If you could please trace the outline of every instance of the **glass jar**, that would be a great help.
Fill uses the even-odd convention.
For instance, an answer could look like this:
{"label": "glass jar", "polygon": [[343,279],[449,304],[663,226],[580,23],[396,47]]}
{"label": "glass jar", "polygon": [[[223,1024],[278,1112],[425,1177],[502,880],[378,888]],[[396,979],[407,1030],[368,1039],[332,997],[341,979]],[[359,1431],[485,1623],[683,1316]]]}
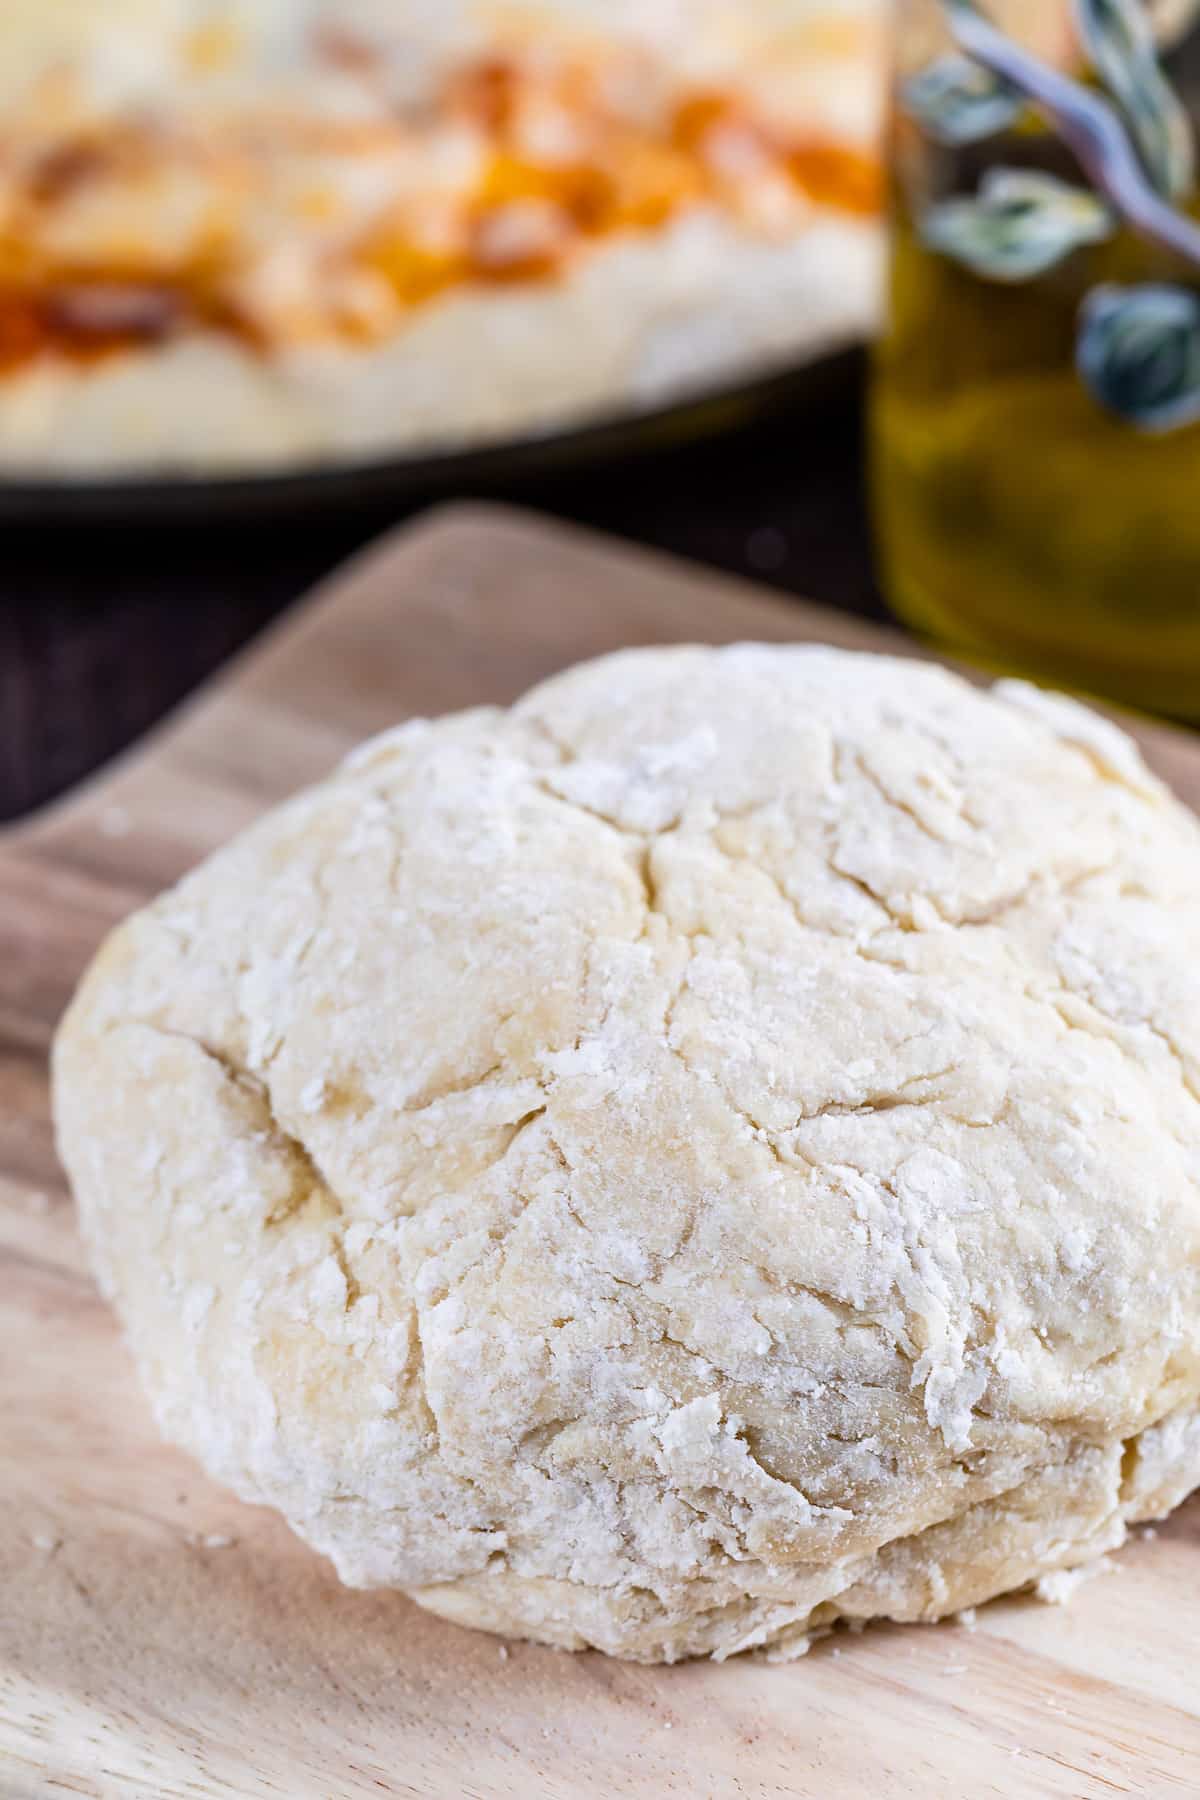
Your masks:
{"label": "glass jar", "polygon": [[1200,105],[1200,7],[1195,0],[995,0],[985,8],[959,0],[899,0],[892,148],[894,223],[889,322],[876,354],[871,408],[874,503],[885,590],[904,619],[954,653],[1167,714],[1200,721],[1200,255],[1193,118]]}

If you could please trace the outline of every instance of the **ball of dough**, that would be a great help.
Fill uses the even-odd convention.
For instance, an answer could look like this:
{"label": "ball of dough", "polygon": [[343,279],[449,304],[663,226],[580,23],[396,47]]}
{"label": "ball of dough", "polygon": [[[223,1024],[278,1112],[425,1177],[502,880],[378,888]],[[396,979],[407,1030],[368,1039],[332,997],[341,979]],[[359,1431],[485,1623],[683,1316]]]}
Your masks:
{"label": "ball of dough", "polygon": [[364,746],[332,778],[271,814],[110,937],[85,981],[56,1044],[57,1125],[96,1272],[119,1311],[162,1429],[241,1495],[273,1506],[355,1586],[397,1586],[447,1618],[648,1661],[769,1645],[782,1655],[837,1619],[931,1619],[1097,1555],[1200,1482],[1200,827],[1149,773],[1125,735],[1074,703],[1007,682],[983,694],[936,667],[808,647],[629,651],[553,678],[512,707],[405,725]]}

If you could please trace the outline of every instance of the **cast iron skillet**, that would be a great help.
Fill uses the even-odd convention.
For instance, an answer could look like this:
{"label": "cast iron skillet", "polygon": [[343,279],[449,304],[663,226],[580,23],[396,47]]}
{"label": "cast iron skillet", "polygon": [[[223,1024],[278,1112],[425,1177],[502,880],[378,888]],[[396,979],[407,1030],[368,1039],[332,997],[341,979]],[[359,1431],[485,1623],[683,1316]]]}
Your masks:
{"label": "cast iron skillet", "polygon": [[232,521],[403,504],[452,492],[480,491],[641,455],[709,437],[771,414],[822,409],[842,392],[851,392],[861,352],[853,349],[833,353],[804,364],[686,398],[640,414],[612,416],[560,431],[531,435],[488,446],[352,463],[304,467],[286,473],[220,477],[154,476],[114,479],[0,480],[0,522],[20,525],[161,524]]}

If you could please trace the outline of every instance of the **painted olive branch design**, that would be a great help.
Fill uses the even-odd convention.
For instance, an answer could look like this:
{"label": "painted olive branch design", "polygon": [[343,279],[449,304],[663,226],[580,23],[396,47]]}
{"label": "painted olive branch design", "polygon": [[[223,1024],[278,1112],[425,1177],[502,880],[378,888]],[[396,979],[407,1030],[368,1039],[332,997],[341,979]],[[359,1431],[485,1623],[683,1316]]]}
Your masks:
{"label": "painted olive branch design", "polygon": [[[945,8],[955,39],[967,54],[1048,116],[1096,188],[1110,200],[1117,213],[1143,236],[1200,267],[1200,226],[1162,199],[1150,183],[1116,106],[1092,89],[1038,61],[1002,33],[967,0],[946,0]],[[1085,43],[1092,49],[1091,33],[1080,30]],[[1087,10],[1077,5],[1077,15]]]}
{"label": "painted olive branch design", "polygon": [[[1016,44],[970,0],[942,0],[959,53],[939,58],[907,84],[904,102],[930,135],[953,146],[978,141],[1011,128],[1030,105],[1049,120],[1092,184],[1090,190],[1034,170],[999,167],[987,172],[976,195],[952,197],[927,208],[918,225],[926,245],[987,279],[1020,283],[1045,273],[1076,249],[1109,238],[1122,222],[1145,239],[1200,270],[1200,226],[1171,202],[1195,185],[1195,143],[1186,111],[1159,66],[1152,32],[1139,0],[1074,0],[1078,34],[1106,95],[1048,66]],[[1171,430],[1200,418],[1200,296],[1187,287],[1163,284],[1122,287],[1111,284],[1089,293],[1080,311],[1076,366],[1097,402],[1146,431]]]}

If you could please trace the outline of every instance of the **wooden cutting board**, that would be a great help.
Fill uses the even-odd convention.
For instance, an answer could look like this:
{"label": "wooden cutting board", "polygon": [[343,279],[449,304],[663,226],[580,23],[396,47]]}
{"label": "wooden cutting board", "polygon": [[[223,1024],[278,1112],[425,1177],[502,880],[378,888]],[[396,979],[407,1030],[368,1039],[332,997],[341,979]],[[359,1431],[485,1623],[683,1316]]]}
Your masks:
{"label": "wooden cutting board", "polygon": [[[47,816],[0,841],[0,1797],[41,1800],[63,1793],[126,1800],[359,1800],[360,1796],[600,1797],[716,1796],[911,1797],[1189,1795],[1200,1793],[1200,1499],[1133,1543],[1065,1609],[1014,1599],[983,1609],[976,1626],[886,1627],[831,1638],[788,1667],[750,1660],[649,1669],[498,1641],[436,1621],[399,1595],[351,1593],[269,1513],[237,1504],[156,1438],[110,1316],[87,1278],[50,1136],[45,1060],[53,1025],[84,962],[108,926],[281,796],[324,772],[352,741],[405,715],[509,698],[568,661],[632,642],[818,637],[860,647],[890,640],[866,625],[510,513],[473,507],[436,514],[368,553],[144,747]],[[1149,753],[1180,790],[1200,803],[1200,741],[1154,732]]]}

